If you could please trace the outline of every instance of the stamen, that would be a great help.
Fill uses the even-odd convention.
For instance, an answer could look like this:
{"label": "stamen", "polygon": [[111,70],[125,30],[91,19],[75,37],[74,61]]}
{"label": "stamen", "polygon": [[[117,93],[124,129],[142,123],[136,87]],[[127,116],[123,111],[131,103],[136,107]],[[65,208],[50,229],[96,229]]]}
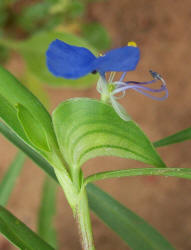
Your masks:
{"label": "stamen", "polygon": [[154,72],[151,70],[149,71],[151,75],[152,75],[154,79],[160,80],[163,84],[165,86],[166,86],[166,82],[165,81],[162,77],[161,75],[156,72]]}
{"label": "stamen", "polygon": [[[138,92],[151,98],[155,100],[163,100],[167,98],[168,96],[168,91],[166,87],[166,83],[162,77],[157,73],[150,70],[150,72],[152,76],[154,79],[150,81],[146,82],[140,82],[132,81],[124,82],[118,81],[120,82],[115,82],[112,84],[116,85],[116,89],[112,92],[112,96],[121,92],[124,93],[124,91],[128,90],[129,89],[133,89]],[[159,79],[162,83],[162,85],[160,88],[156,89],[154,89],[143,86],[141,85],[151,84],[157,82]],[[157,97],[153,96],[150,94],[145,92],[145,91],[149,91],[155,93],[157,93],[165,91],[165,96],[161,97]]]}
{"label": "stamen", "polygon": [[119,82],[123,81],[127,73],[128,72],[123,72],[119,81],[121,81]]}
{"label": "stamen", "polygon": [[143,84],[141,85],[151,84],[157,82],[158,79],[155,79],[150,81],[144,82],[130,81],[124,83],[129,84]]}
{"label": "stamen", "polygon": [[169,89],[165,88],[165,95],[162,97],[157,97],[150,95],[150,94],[143,91],[139,89],[135,88],[134,89],[134,90],[150,98],[154,100],[162,101],[165,100],[168,96],[168,90]]}
{"label": "stamen", "polygon": [[128,89],[141,89],[152,92],[161,92],[165,90],[166,88],[166,86],[161,86],[161,88],[157,89],[148,88],[148,87],[141,86],[127,85],[129,86],[120,87],[114,90],[113,93],[114,94],[116,94],[120,92],[124,91]]}
{"label": "stamen", "polygon": [[137,44],[133,41],[129,41],[131,42],[128,42],[127,46],[137,47]]}
{"label": "stamen", "polygon": [[[161,86],[161,88],[157,89],[153,89],[142,86],[138,86],[130,85],[128,86],[126,86],[118,88],[115,90],[114,90],[112,94],[114,95],[121,92],[124,92],[125,90],[132,89],[136,90],[136,91],[149,97],[156,100],[163,100],[167,98],[168,96],[168,91],[165,85]],[[148,93],[144,92],[143,90],[149,91],[154,93],[158,92],[157,93],[165,91],[165,96],[163,97],[157,97],[153,96]]]}
{"label": "stamen", "polygon": [[164,80],[161,75],[160,75],[156,72],[154,72],[151,70],[149,71],[151,75],[154,79],[150,81],[144,82],[130,81],[124,83],[129,84],[144,84],[142,85],[151,84],[157,82],[157,80],[160,80],[162,82],[164,86],[166,86],[166,82]]}
{"label": "stamen", "polygon": [[115,76],[116,72],[111,72],[109,76],[108,82],[110,83],[114,81],[113,80]]}
{"label": "stamen", "polygon": [[121,95],[119,96],[115,96],[115,99],[121,99],[126,95],[126,91],[122,91]]}
{"label": "stamen", "polygon": [[105,75],[104,75],[100,77],[98,81],[97,86],[96,88],[99,93],[102,94],[106,94],[108,91],[108,87],[105,77]]}

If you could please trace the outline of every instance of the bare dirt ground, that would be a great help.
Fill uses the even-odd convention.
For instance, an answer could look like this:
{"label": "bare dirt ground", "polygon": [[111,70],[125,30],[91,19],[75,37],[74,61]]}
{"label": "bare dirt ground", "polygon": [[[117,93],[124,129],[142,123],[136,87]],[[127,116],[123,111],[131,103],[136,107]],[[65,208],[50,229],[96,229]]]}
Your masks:
{"label": "bare dirt ground", "polygon": [[[122,101],[128,112],[141,127],[149,137],[153,141],[190,126],[191,120],[191,103],[190,99],[191,89],[190,71],[191,59],[191,34],[190,30],[191,16],[191,2],[187,0],[183,1],[171,0],[163,1],[159,0],[151,1],[142,0],[138,1],[122,0],[118,1],[110,0],[90,4],[87,15],[87,19],[99,21],[107,28],[112,37],[113,47],[125,45],[129,41],[136,41],[140,47],[142,54],[140,63],[136,71],[128,74],[128,79],[139,80],[149,80],[148,70],[151,69],[160,73],[167,81],[169,92],[169,98],[163,102],[157,102],[130,91]],[[129,208],[136,212],[155,227],[179,250],[191,250],[191,182],[183,179],[156,177],[132,177],[128,178],[109,180],[96,183]],[[24,222],[35,230],[36,217],[35,213],[38,209],[40,199],[39,195],[45,174],[28,159],[8,205],[9,209]],[[67,250],[80,249],[76,226],[73,220],[70,208],[59,189],[58,202],[58,214],[55,221],[56,227],[59,233],[60,249]],[[92,214],[93,228],[97,250],[121,250],[129,248],[122,241]],[[191,157],[190,153],[191,141],[158,149],[168,166],[191,167]],[[143,164],[131,160],[102,157],[98,159],[89,161],[83,168],[86,174],[102,170],[115,169],[123,169],[131,167],[143,167]],[[94,86],[87,90],[47,89],[53,103],[52,108],[62,101],[68,98],[78,96],[98,97]],[[4,174],[8,165],[16,152],[15,148],[1,136],[0,141],[1,148],[0,177]],[[0,250],[16,249],[0,237]],[[14,72],[17,61],[13,59],[11,66]]]}

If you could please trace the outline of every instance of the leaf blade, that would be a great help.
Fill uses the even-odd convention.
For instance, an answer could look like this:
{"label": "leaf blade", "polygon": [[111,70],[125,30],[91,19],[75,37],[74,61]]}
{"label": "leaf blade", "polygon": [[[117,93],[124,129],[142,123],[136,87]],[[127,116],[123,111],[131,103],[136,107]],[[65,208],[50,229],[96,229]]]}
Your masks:
{"label": "leaf blade", "polygon": [[153,143],[154,146],[157,147],[167,146],[168,145],[182,142],[186,140],[190,140],[191,138],[191,128],[187,128],[187,129],[182,130],[176,133],[166,137]]}
{"label": "leaf blade", "polygon": [[31,250],[35,249],[42,250],[52,250],[54,249],[50,246],[44,241],[36,234],[23,223],[12,214],[6,209],[2,206],[0,204],[0,232],[11,242],[17,247],[23,249]]}
{"label": "leaf blade", "polygon": [[[53,130],[51,117],[47,110],[33,94],[26,88],[11,74],[6,70],[0,66],[0,97],[4,97],[0,101],[1,109],[2,109],[0,113],[1,117],[7,124],[9,126],[17,133],[19,129],[22,130],[22,127],[18,128],[19,122],[15,117],[15,113],[17,112],[15,107],[20,104],[27,108],[40,125],[44,128],[47,137],[50,143],[57,145],[54,130]],[[22,132],[18,135],[27,143],[30,143],[26,139],[25,133]],[[5,114],[7,109],[13,117],[14,121]]]}
{"label": "leaf blade", "polygon": [[18,177],[23,165],[25,158],[24,154],[21,152],[19,152],[9,167],[0,184],[0,205],[6,206],[5,205],[7,204],[8,200],[13,188],[17,178]]}
{"label": "leaf blade", "polygon": [[99,156],[106,155],[110,155],[137,160],[159,167],[165,167],[165,165],[155,150],[152,144],[138,126],[132,121],[125,122],[118,116],[111,106],[97,100],[85,98],[74,98],[60,104],[53,113],[53,123],[60,149],[64,157],[70,166],[80,166],[89,159]]}
{"label": "leaf blade", "polygon": [[54,179],[57,180],[56,176],[55,175],[53,167],[49,164],[47,160],[43,157],[33,148],[19,137],[15,132],[10,129],[7,125],[0,121],[0,132],[12,143],[21,150],[30,158],[40,167],[50,176]]}
{"label": "leaf blade", "polygon": [[166,249],[170,250],[174,249],[167,240],[148,224],[140,217],[131,211],[115,200],[110,196],[94,185],[92,184],[88,184],[87,189],[90,207],[103,222],[120,236],[132,249],[137,250],[155,250]]}
{"label": "leaf blade", "polygon": [[[53,178],[54,180],[58,182],[56,177],[53,171],[49,171],[53,169],[51,168],[50,170],[50,164],[40,156],[37,152],[33,152],[34,155],[31,154],[29,149],[30,149],[28,145],[23,145],[23,143],[19,137],[15,139],[15,134],[10,131],[10,129],[6,127],[5,128],[1,126],[1,122],[0,124],[0,131],[4,130],[3,131],[3,134],[11,141],[15,143],[20,149],[25,151],[30,158],[35,159],[35,161],[45,172],[49,174],[49,176]],[[90,202],[90,207],[98,217],[103,220],[106,225],[107,223],[109,227],[116,233],[121,237],[120,233],[117,228],[106,220],[106,219],[102,217],[98,209],[98,212],[93,206],[92,208],[91,202],[94,202],[94,195],[92,192],[92,184],[88,184],[86,188],[88,193],[88,198]],[[99,192],[96,196],[99,198]],[[102,192],[104,191],[101,191],[99,188],[100,192]],[[103,195],[101,194],[100,194],[101,197]],[[120,203],[118,202],[119,205],[120,207]],[[171,248],[166,248],[169,249],[173,249]],[[35,158],[34,156],[35,154]]]}
{"label": "leaf blade", "polygon": [[38,148],[42,150],[49,151],[51,151],[50,150],[47,139],[46,134],[43,127],[38,122],[35,118],[26,107],[21,104],[18,104],[17,107],[17,111],[18,118],[20,122],[21,123],[26,135],[31,143]]}
{"label": "leaf blade", "polygon": [[99,173],[88,176],[85,180],[84,185],[87,185],[88,183],[100,180],[108,179],[113,178],[127,177],[136,176],[159,176],[176,177],[188,179],[191,179],[191,169],[187,168],[134,168],[136,169],[119,170],[111,171],[99,172]]}
{"label": "leaf blade", "polygon": [[57,248],[58,243],[57,242],[56,231],[53,225],[54,217],[56,213],[56,196],[57,186],[55,182],[56,181],[54,181],[48,177],[46,177],[44,184],[43,189],[40,207],[38,215],[38,233],[41,237],[43,239],[51,245],[52,247]]}

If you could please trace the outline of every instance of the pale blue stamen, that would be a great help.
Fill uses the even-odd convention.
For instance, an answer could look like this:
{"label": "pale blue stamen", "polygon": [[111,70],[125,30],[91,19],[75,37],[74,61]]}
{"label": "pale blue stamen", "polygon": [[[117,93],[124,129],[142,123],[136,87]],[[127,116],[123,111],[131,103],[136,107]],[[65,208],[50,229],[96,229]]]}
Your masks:
{"label": "pale blue stamen", "polygon": [[166,87],[165,89],[165,95],[162,97],[157,97],[150,95],[150,94],[143,91],[139,89],[133,89],[136,91],[154,100],[162,101],[166,99],[168,96],[168,91]]}
{"label": "pale blue stamen", "polygon": [[[150,81],[144,82],[131,81],[125,82],[121,82],[121,79],[125,78],[126,72],[123,73],[121,77],[120,81],[112,83],[115,85],[116,85],[116,89],[112,92],[112,96],[121,92],[124,94],[125,91],[129,89],[133,89],[138,92],[155,100],[165,100],[168,96],[168,91],[166,87],[166,83],[162,77],[157,73],[150,70],[150,72],[152,76],[154,79]],[[156,89],[154,89],[143,86],[141,85],[151,84],[156,83],[159,79],[162,83],[162,85],[160,88]],[[162,97],[156,97],[150,94],[145,92],[145,91],[149,91],[154,93],[165,92],[165,95]]]}
{"label": "pale blue stamen", "polygon": [[124,74],[123,72],[119,81],[122,82],[124,79],[127,73],[128,72],[124,72]]}

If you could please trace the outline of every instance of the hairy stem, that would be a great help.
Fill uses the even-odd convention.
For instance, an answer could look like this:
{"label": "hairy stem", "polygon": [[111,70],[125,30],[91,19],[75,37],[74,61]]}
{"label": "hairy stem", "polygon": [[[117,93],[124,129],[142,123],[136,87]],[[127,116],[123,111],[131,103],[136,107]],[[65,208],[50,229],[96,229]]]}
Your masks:
{"label": "hairy stem", "polygon": [[88,203],[87,194],[85,189],[83,189],[80,194],[79,200],[77,206],[76,213],[76,217],[78,224],[80,234],[83,250],[95,250],[93,239],[92,229],[91,224],[89,208]]}
{"label": "hairy stem", "polygon": [[85,188],[82,187],[83,180],[83,175],[80,168],[73,168],[73,171],[69,174],[67,170],[64,166],[62,161],[58,157],[54,157],[54,167],[55,173],[62,187],[68,201],[73,211],[74,216],[77,221],[79,229],[82,244],[83,250],[93,250],[95,249],[93,241],[92,228],[91,226],[90,215],[87,196]]}

